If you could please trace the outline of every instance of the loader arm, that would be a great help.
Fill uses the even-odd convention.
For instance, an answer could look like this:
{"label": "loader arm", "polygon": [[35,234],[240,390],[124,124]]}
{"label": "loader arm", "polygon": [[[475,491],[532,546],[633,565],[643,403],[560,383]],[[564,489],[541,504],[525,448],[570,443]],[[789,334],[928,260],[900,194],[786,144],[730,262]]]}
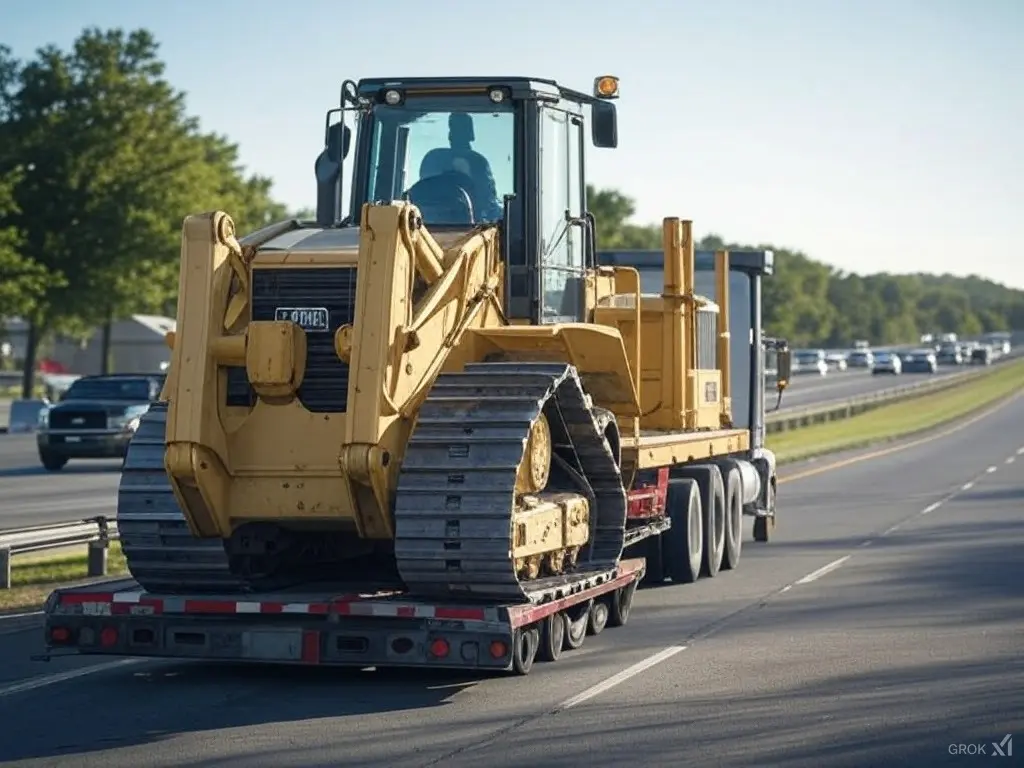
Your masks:
{"label": "loader arm", "polygon": [[[351,366],[344,439],[338,459],[358,505],[360,530],[369,538],[390,538],[393,534],[393,522],[389,512],[402,456],[417,409],[467,330],[503,322],[499,297],[502,277],[496,226],[473,229],[443,249],[423,226],[418,210],[408,202],[365,207],[360,235],[359,273],[354,324],[340,328],[336,336],[337,355]],[[426,291],[416,300],[414,289],[417,277],[426,285]]]}

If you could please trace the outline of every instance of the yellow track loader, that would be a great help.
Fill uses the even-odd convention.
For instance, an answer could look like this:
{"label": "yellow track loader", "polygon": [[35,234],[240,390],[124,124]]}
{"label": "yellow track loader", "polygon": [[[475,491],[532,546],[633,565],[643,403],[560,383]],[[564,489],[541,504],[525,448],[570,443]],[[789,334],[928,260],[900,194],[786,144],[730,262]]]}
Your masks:
{"label": "yellow track loader", "polygon": [[[743,513],[755,517],[755,538],[766,540],[774,515],[775,460],[763,445],[764,397],[759,292],[746,289],[770,270],[770,254],[715,254],[698,270],[690,221],[666,218],[656,286],[647,285],[650,265],[602,262],[594,243],[601,224],[587,210],[584,144],[615,148],[617,79],[598,77],[590,95],[542,79],[473,77],[346,80],[341,105],[327,115],[324,150],[314,166],[319,189],[316,222],[286,221],[242,237],[225,211],[190,215],[183,225],[177,323],[165,391],[143,419],[128,451],[119,492],[118,523],[131,573],[144,589],[163,593],[257,591],[309,583],[358,581],[432,598],[526,599],[537,590],[615,566],[640,529],[650,532],[667,576],[686,582],[736,563]],[[715,296],[697,293],[698,271],[709,280]],[[743,413],[735,419],[733,388],[740,381]],[[731,311],[731,291],[742,293],[739,314]],[[745,324],[738,339],[729,326],[733,316]],[[781,352],[780,381],[785,382],[788,352]]]}

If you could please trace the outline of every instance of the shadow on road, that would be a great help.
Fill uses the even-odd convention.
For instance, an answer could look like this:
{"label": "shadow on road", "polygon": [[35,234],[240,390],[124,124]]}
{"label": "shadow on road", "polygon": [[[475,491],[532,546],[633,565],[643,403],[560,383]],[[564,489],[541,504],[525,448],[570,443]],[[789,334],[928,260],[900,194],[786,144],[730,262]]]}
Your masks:
{"label": "shadow on road", "polygon": [[0,478],[31,477],[47,476],[52,477],[59,477],[69,475],[89,475],[119,473],[123,464],[119,460],[109,461],[69,464],[57,472],[51,472],[41,466],[23,466],[0,468]]}

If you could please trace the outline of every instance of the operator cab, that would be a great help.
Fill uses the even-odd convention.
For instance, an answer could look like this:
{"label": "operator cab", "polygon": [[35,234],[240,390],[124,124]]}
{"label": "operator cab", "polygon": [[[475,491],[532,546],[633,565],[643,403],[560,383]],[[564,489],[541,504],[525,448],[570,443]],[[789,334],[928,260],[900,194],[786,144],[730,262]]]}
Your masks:
{"label": "operator cab", "polygon": [[[322,227],[356,226],[364,203],[406,200],[418,206],[426,226],[433,231],[464,231],[482,225],[499,225],[508,275],[505,306],[510,319],[544,323],[571,322],[585,319],[585,271],[595,266],[593,218],[586,211],[584,127],[589,118],[594,147],[617,147],[616,109],[609,101],[618,97],[618,80],[612,77],[596,78],[593,96],[559,86],[555,81],[530,78],[487,78],[417,78],[346,81],[342,89],[342,107],[328,112],[325,147],[316,164],[318,187],[317,224]],[[355,144],[351,188],[346,207],[341,184],[342,166]],[[345,118],[354,113],[355,141]]]}

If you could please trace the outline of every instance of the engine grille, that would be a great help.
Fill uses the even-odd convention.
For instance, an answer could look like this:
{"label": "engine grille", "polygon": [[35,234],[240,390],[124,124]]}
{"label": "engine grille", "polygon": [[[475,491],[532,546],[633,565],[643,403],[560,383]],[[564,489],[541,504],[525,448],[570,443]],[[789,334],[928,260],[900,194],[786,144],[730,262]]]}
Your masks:
{"label": "engine grille", "polygon": [[[349,366],[338,358],[334,346],[334,334],[338,327],[354,322],[356,290],[356,269],[352,267],[327,268],[254,269],[252,275],[252,319],[272,322],[279,307],[321,307],[329,310],[328,332],[307,332],[307,361],[303,382],[297,393],[298,399],[305,408],[312,412],[344,413],[347,406]],[[233,406],[252,406],[256,399],[243,368],[228,368],[227,404]]]}
{"label": "engine grille", "polygon": [[55,410],[49,414],[49,428],[54,429],[106,429],[108,424],[106,412],[102,410],[86,410]]}
{"label": "engine grille", "polygon": [[717,342],[718,330],[718,311],[700,307],[697,312],[697,369],[702,370],[714,370],[718,368]]}

